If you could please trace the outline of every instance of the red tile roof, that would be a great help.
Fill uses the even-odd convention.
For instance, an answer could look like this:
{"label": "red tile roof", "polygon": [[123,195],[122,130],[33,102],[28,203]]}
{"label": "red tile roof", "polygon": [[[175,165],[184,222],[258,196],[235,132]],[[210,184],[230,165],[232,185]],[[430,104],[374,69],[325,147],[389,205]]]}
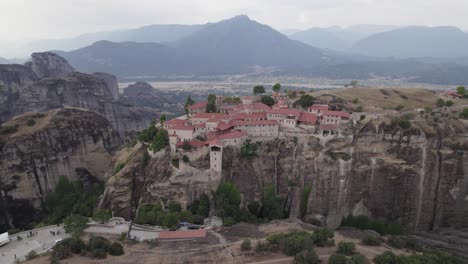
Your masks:
{"label": "red tile roof", "polygon": [[341,117],[348,118],[351,116],[349,113],[342,111],[324,111],[323,114],[325,116],[337,116]]}
{"label": "red tile roof", "polygon": [[226,122],[220,122],[217,127],[217,129],[223,131],[228,129],[232,127],[233,126],[232,122],[224,123]]}
{"label": "red tile roof", "polygon": [[216,139],[218,137],[218,133],[216,132],[209,132],[207,135],[207,139],[209,140]]}
{"label": "red tile roof", "polygon": [[198,118],[205,119],[221,119],[228,118],[228,115],[224,114],[216,113],[199,113],[192,116],[192,119]]}
{"label": "red tile roof", "polygon": [[192,130],[195,128],[192,126],[178,125],[174,125],[173,127],[172,125],[170,129],[177,130]]}
{"label": "red tile roof", "polygon": [[220,140],[216,139],[211,139],[213,140],[209,140],[208,142],[210,146],[215,145],[219,146],[223,146],[222,142]]}
{"label": "red tile roof", "polygon": [[158,239],[175,239],[194,238],[202,238],[206,237],[206,230],[204,229],[200,229],[198,230],[176,231],[161,231],[159,234]]}
{"label": "red tile roof", "polygon": [[234,130],[233,130],[226,133],[222,134],[218,136],[218,139],[227,139],[240,138],[246,136],[246,133],[242,131]]}
{"label": "red tile roof", "polygon": [[266,120],[254,121],[250,121],[236,120],[231,122],[233,126],[237,126],[248,125],[246,126],[255,125],[278,125],[278,122],[274,120]]}
{"label": "red tile roof", "polygon": [[243,120],[260,119],[266,119],[267,115],[267,113],[265,112],[258,112],[260,113],[255,113],[249,114],[245,113],[241,113],[233,115],[230,117],[234,120]]}
{"label": "red tile roof", "polygon": [[[191,145],[190,146],[194,148],[201,147],[205,146],[207,143],[206,141],[194,140],[189,141],[187,142]],[[176,144],[177,147],[181,147],[185,144],[183,143],[185,142],[181,141]]]}
{"label": "red tile roof", "polygon": [[166,122],[165,120],[164,125],[167,125],[171,127],[171,126],[178,125],[184,125],[186,124],[186,120],[180,119],[172,119],[167,121]]}
{"label": "red tile roof", "polygon": [[189,110],[201,109],[206,108],[207,102],[208,101],[202,101],[197,103],[196,103],[187,107],[188,111]]}
{"label": "red tile roof", "polygon": [[329,110],[329,106],[327,105],[313,105],[308,107],[310,108],[308,109],[313,109],[322,110],[326,111]]}
{"label": "red tile roof", "polygon": [[311,113],[303,112],[302,111],[298,119],[299,122],[303,122],[315,124],[317,121],[317,116]]}
{"label": "red tile roof", "polygon": [[268,114],[273,114],[288,115],[298,116],[300,115],[302,111],[297,109],[274,109],[269,111],[268,110]]}

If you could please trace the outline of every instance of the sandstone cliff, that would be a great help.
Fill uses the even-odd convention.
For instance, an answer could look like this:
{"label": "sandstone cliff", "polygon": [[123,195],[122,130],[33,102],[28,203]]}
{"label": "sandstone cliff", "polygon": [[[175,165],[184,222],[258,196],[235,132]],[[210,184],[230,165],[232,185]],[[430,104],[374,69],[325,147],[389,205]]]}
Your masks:
{"label": "sandstone cliff", "polygon": [[92,110],[106,117],[121,136],[125,136],[126,132],[146,128],[158,115],[158,111],[147,108],[138,108],[118,100],[118,90],[117,81],[114,76],[103,73],[96,73],[92,75],[74,72],[72,67],[62,58],[52,53],[35,53],[32,57],[32,61],[25,66],[15,65],[0,65],[0,101],[5,103],[0,107],[0,122],[5,121],[16,115],[31,111],[39,112],[62,107],[77,107]]}
{"label": "sandstone cliff", "polygon": [[[321,220],[328,226],[337,227],[343,217],[351,213],[367,215],[401,223],[413,230],[432,230],[442,226],[457,227],[468,227],[468,158],[464,152],[468,150],[468,142],[464,136],[468,127],[459,120],[448,119],[439,125],[423,121],[414,123],[411,129],[404,130],[389,122],[373,121],[346,131],[347,136],[326,142],[315,138],[303,139],[284,138],[262,143],[257,157],[251,160],[242,158],[237,150],[225,148],[223,160],[223,178],[234,182],[241,192],[244,206],[255,200],[260,201],[263,188],[269,184],[273,185],[278,193],[288,198],[286,206],[290,207],[291,217],[299,216],[299,201],[302,190],[307,183],[313,186],[308,205],[308,216]],[[168,154],[150,160],[144,170],[140,161],[134,160],[126,169],[111,177],[107,184],[107,188],[101,206],[110,208],[118,215],[128,218],[132,217],[139,204],[156,202],[163,198],[188,204],[198,195],[216,187],[217,182],[209,177],[207,156],[191,161],[191,165],[181,163],[180,170],[172,166]],[[143,148],[134,150],[133,156],[142,156]]]}
{"label": "sandstone cliff", "polygon": [[[3,131],[0,137],[0,180],[2,209],[0,225],[6,225],[6,222],[15,223],[26,221],[31,222],[37,214],[35,209],[40,209],[47,194],[52,191],[61,175],[73,180],[79,180],[85,185],[91,181],[103,181],[105,172],[112,167],[112,158],[114,151],[118,150],[122,143],[118,135],[105,118],[93,112],[85,110],[63,108],[49,111],[43,114],[27,113],[17,117],[2,125]],[[4,132],[7,127],[16,127],[16,131]]]}

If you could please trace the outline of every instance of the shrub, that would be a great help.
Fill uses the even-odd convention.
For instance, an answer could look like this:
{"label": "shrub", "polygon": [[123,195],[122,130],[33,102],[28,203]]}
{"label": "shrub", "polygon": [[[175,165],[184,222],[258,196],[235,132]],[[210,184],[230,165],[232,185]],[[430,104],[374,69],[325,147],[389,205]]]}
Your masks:
{"label": "shrub", "polygon": [[52,258],[58,260],[66,259],[72,255],[71,249],[67,246],[60,242],[54,246],[52,254]]}
{"label": "shrub", "polygon": [[216,211],[217,215],[223,218],[229,217],[233,218],[239,216],[239,208],[241,200],[240,193],[237,189],[233,183],[227,182],[223,182],[219,184],[219,185],[214,195],[215,202],[216,206]]}
{"label": "shrub", "polygon": [[25,259],[28,260],[30,260],[36,258],[38,256],[36,251],[34,250],[29,251],[25,256]]}
{"label": "shrub", "polygon": [[119,241],[124,241],[126,239],[127,233],[125,232],[121,232],[123,233],[120,233],[119,237]]}
{"label": "shrub", "polygon": [[242,240],[244,241],[242,242],[240,247],[242,251],[247,251],[251,250],[251,241],[248,239],[244,239],[246,240]]}
{"label": "shrub", "polygon": [[61,241],[62,244],[70,249],[72,253],[77,254],[79,254],[85,251],[86,251],[86,246],[82,239],[75,237],[71,237],[73,238],[68,238]]}
{"label": "shrub", "polygon": [[88,247],[89,251],[94,252],[95,249],[101,249],[105,251],[106,252],[108,251],[111,245],[110,241],[109,240],[101,236],[91,237],[88,243]]}
{"label": "shrub", "polygon": [[440,107],[438,108],[445,106],[446,103],[445,102],[443,99],[439,98],[440,99],[437,99],[436,103],[437,107]]}
{"label": "shrub", "polygon": [[109,249],[109,254],[115,256],[119,256],[124,254],[124,252],[123,248],[121,244],[117,242],[113,242],[115,243],[112,243]]}
{"label": "shrub", "polygon": [[332,246],[334,243],[334,241],[332,240],[334,236],[334,233],[330,230],[326,228],[325,228],[314,232],[312,237],[315,245],[321,247],[328,246]]}
{"label": "shrub", "polygon": [[357,216],[353,216],[351,215],[343,219],[341,226],[354,227],[363,230],[373,230],[377,232],[382,235],[389,234],[399,235],[404,233],[403,227],[399,224],[393,223],[388,224],[384,222],[379,220],[371,219],[368,217],[363,215]]}
{"label": "shrub", "polygon": [[351,263],[356,264],[364,264],[368,263],[367,259],[362,255],[360,254],[356,254],[350,257],[352,258],[350,259]]}
{"label": "shrub", "polygon": [[360,115],[360,121],[364,120],[365,118],[366,120],[366,115]]}
{"label": "shrub", "polygon": [[342,254],[334,253],[329,258],[328,263],[331,264],[347,264],[347,258],[346,256]]}
{"label": "shrub", "polygon": [[296,254],[294,258],[294,263],[297,264],[317,264],[321,263],[321,261],[316,253],[313,249],[309,250],[304,250],[299,253]]}
{"label": "shrub", "polygon": [[375,264],[398,264],[398,258],[394,253],[390,251],[387,251],[382,254],[375,257],[374,260]]}
{"label": "shrub", "polygon": [[123,162],[118,162],[114,168],[113,171],[113,175],[117,174],[118,173],[125,167],[125,163]]}
{"label": "shrub", "polygon": [[372,236],[367,236],[363,238],[362,241],[363,244],[369,246],[380,246],[381,244],[381,242],[379,238]]}
{"label": "shrub", "polygon": [[[468,108],[464,108],[460,114],[460,117],[464,119],[468,119]],[[1,131],[0,133],[1,135]]]}
{"label": "shrub", "polygon": [[4,135],[16,132],[18,129],[18,125],[13,125],[15,126],[0,126],[0,135]]}
{"label": "shrub", "polygon": [[226,226],[231,226],[235,224],[236,224],[236,220],[232,217],[227,217],[223,219],[223,225]]}
{"label": "shrub", "polygon": [[339,243],[338,246],[337,252],[342,254],[347,255],[349,256],[354,254],[356,248],[354,243],[352,242],[347,242],[343,241]]}
{"label": "shrub", "polygon": [[308,201],[310,194],[312,190],[312,186],[309,184],[307,184],[302,191],[300,203],[300,217],[303,218],[307,213],[308,205]]}
{"label": "shrub", "polygon": [[169,207],[169,211],[173,213],[177,212],[181,212],[181,204],[177,202],[173,201],[170,201],[168,207]]}
{"label": "shrub", "polygon": [[283,253],[288,256],[293,256],[304,250],[307,250],[312,249],[313,243],[313,239],[312,235],[306,232],[294,232],[285,236],[284,238],[280,239],[280,248]]}
{"label": "shrub", "polygon": [[405,247],[406,243],[406,240],[401,236],[391,236],[387,241],[390,246],[397,249],[401,249]]}
{"label": "shrub", "polygon": [[256,246],[255,249],[256,252],[272,252],[277,251],[278,247],[277,245],[274,245],[266,241],[258,241]]}
{"label": "shrub", "polygon": [[453,106],[454,104],[455,103],[451,100],[447,100],[445,103],[446,106],[449,107]]}
{"label": "shrub", "polygon": [[28,119],[27,124],[29,126],[34,126],[36,123],[37,122],[33,119]]}
{"label": "shrub", "polygon": [[182,161],[186,163],[190,162],[190,160],[188,156],[187,155],[183,155],[182,160],[184,160]]}
{"label": "shrub", "polygon": [[357,108],[356,106],[355,112],[363,112],[363,107],[362,106],[358,106]]}
{"label": "shrub", "polygon": [[92,258],[103,259],[107,257],[107,251],[105,249],[99,248],[97,248],[91,251],[91,256]]}

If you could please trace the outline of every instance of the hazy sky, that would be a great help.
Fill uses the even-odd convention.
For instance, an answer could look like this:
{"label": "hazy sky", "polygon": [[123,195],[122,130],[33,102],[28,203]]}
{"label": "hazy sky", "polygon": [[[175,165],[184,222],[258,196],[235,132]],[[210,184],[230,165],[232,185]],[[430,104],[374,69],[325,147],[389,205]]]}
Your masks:
{"label": "hazy sky", "polygon": [[303,29],[313,26],[320,26],[364,24],[423,25],[454,25],[464,29],[468,29],[468,18],[466,13],[468,9],[468,0],[281,0],[235,0],[231,1],[217,0],[0,0],[0,39],[36,39],[69,37],[84,33],[111,29],[135,27],[150,24],[165,24],[172,23],[189,24],[213,22],[240,14],[245,14],[258,21],[272,26],[277,29],[285,29],[294,28]]}

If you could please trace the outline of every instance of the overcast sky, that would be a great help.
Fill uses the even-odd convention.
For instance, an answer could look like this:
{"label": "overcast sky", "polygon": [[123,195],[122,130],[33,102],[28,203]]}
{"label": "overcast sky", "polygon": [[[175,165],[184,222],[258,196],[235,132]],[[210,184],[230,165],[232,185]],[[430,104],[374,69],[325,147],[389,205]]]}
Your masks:
{"label": "overcast sky", "polygon": [[357,24],[427,25],[454,25],[466,30],[468,26],[468,0],[281,0],[234,0],[230,1],[220,0],[0,0],[0,39],[37,39],[71,37],[82,33],[114,29],[135,27],[150,24],[191,24],[213,22],[241,14],[245,14],[257,21],[272,26],[277,29],[303,29],[314,26],[327,26],[336,25],[345,26]]}

